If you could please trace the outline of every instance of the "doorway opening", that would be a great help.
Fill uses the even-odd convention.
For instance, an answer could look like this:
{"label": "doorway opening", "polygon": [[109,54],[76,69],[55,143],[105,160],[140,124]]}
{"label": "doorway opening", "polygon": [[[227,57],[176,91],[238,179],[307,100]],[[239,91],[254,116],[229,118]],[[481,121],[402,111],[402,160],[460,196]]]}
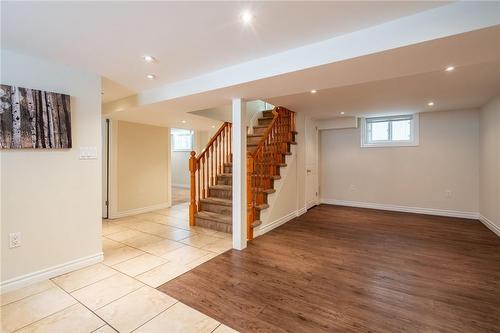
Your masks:
{"label": "doorway opening", "polygon": [[194,149],[194,131],[189,129],[185,129],[171,128],[171,168],[172,172],[171,176],[172,182],[171,181],[172,186],[171,190],[172,196],[172,206],[187,204],[190,200],[190,181],[189,162],[190,154]]}

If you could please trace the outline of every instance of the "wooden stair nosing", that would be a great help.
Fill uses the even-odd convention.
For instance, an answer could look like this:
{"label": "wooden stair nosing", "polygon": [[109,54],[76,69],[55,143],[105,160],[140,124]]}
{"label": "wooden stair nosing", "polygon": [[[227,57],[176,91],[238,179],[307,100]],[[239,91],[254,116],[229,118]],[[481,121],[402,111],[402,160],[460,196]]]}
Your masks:
{"label": "wooden stair nosing", "polygon": [[218,205],[232,207],[232,200],[228,199],[213,197],[207,197],[199,200],[202,203]]}

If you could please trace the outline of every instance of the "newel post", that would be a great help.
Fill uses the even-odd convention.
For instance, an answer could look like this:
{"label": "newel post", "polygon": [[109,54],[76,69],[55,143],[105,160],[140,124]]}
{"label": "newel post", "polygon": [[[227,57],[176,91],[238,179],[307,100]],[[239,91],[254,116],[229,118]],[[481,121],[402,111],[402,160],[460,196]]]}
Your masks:
{"label": "newel post", "polygon": [[189,217],[189,222],[190,226],[194,226],[195,224],[195,215],[197,211],[196,196],[196,180],[195,176],[196,170],[196,154],[193,150],[190,154],[189,164],[190,178],[190,194]]}
{"label": "newel post", "polygon": [[252,175],[254,171],[254,161],[253,157],[251,153],[247,153],[247,189],[246,187],[247,193],[247,240],[253,240],[253,230],[252,225],[254,221],[253,195],[252,190]]}

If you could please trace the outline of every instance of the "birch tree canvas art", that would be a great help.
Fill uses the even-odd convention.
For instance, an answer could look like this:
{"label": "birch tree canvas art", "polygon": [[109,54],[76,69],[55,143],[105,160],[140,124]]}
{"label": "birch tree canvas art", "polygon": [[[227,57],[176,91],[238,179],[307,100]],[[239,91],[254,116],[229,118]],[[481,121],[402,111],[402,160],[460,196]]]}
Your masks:
{"label": "birch tree canvas art", "polygon": [[71,137],[71,125],[70,96],[56,93],[6,85],[0,85],[0,145],[2,149],[41,148],[71,148],[72,144]]}

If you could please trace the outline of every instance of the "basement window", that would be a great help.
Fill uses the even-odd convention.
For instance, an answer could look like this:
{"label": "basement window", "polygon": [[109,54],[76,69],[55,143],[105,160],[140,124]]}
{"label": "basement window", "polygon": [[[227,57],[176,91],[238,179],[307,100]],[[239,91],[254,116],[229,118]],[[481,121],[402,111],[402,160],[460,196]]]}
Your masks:
{"label": "basement window", "polygon": [[404,115],[381,117],[370,117],[361,119],[361,147],[386,147],[409,146],[417,146],[419,143],[418,135],[419,131],[418,113],[411,115]]}
{"label": "basement window", "polygon": [[172,146],[172,150],[175,151],[192,151],[193,149],[193,134],[194,134],[192,130],[180,129],[173,129],[175,128],[171,129]]}

